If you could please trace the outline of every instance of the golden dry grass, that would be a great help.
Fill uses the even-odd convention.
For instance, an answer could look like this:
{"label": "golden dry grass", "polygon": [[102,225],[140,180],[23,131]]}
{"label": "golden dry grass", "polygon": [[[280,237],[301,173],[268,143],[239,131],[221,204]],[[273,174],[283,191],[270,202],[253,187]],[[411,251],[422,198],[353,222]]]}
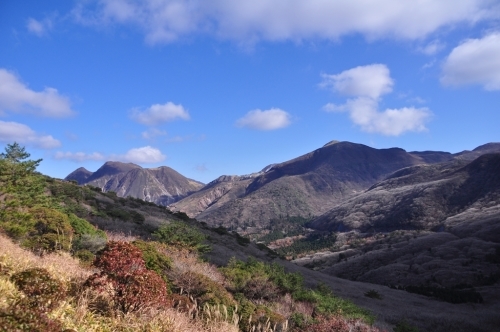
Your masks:
{"label": "golden dry grass", "polygon": [[[51,312],[49,316],[62,322],[64,328],[80,332],[142,331],[147,332],[197,332],[218,331],[237,332],[238,329],[230,319],[226,320],[220,318],[212,319],[205,317],[193,318],[184,313],[172,308],[159,309],[146,308],[140,311],[128,314],[115,313],[107,315],[102,315],[90,309],[98,297],[96,293],[86,290],[72,297],[67,297],[60,306]],[[47,269],[52,277],[59,280],[69,289],[70,285],[77,286],[81,285],[94,271],[80,265],[78,261],[66,253],[54,253],[41,257],[23,249],[6,237],[0,234],[0,309],[4,309],[12,302],[24,296],[10,280],[10,275],[34,267]],[[195,262],[194,257],[188,253],[177,254],[179,266],[186,264],[179,257],[185,257],[192,267],[198,271],[205,271],[206,275],[215,278],[220,278],[215,273],[214,267],[208,267],[207,263]],[[130,237],[115,234],[110,238],[131,241]]]}
{"label": "golden dry grass", "polygon": [[187,272],[192,272],[203,275],[207,277],[213,281],[224,285],[226,279],[220,271],[214,265],[204,262],[200,261],[198,254],[187,249],[179,248],[172,246],[166,246],[164,253],[172,259],[172,275],[181,275]]}

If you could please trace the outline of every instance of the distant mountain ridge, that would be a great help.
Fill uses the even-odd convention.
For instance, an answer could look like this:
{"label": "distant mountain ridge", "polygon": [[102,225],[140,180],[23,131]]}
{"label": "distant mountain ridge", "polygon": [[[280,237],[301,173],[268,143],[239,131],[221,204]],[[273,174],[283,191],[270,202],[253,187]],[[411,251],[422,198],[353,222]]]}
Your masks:
{"label": "distant mountain ridge", "polygon": [[365,145],[348,142],[331,141],[320,148],[286,162],[268,165],[260,171],[247,175],[223,175],[204,186],[199,182],[186,178],[169,167],[146,169],[131,163],[107,162],[94,173],[80,167],[65,178],[69,180],[75,180],[80,184],[90,184],[101,188],[105,191],[114,190],[120,197],[131,196],[168,206],[172,211],[181,211],[211,225],[222,225],[235,229],[239,229],[251,226],[264,227],[269,220],[283,216],[300,216],[309,218],[322,215],[342,202],[361,193],[398,170],[412,166],[436,164],[456,160],[470,161],[484,154],[492,152],[500,152],[500,143],[487,143],[472,150],[454,154],[441,151],[420,151],[407,152],[401,148],[375,149]]}
{"label": "distant mountain ridge", "polygon": [[77,181],[80,185],[87,184],[101,188],[104,192],[111,191],[115,191],[119,197],[125,197],[129,196],[153,202],[160,205],[167,205],[175,202],[189,195],[203,187],[203,183],[187,178],[169,167],[164,166],[155,168],[143,168],[138,165],[131,163],[125,163],[110,161],[101,166],[96,172],[91,172],[82,167],[69,174],[65,179]]}
{"label": "distant mountain ridge", "polygon": [[173,211],[182,211],[193,217],[212,225],[221,225],[234,228],[253,226],[265,226],[265,221],[287,215],[309,217],[323,214],[344,200],[363,192],[392,173],[405,167],[443,162],[458,159],[471,160],[480,155],[492,151],[500,151],[500,143],[490,143],[477,148],[472,151],[466,151],[456,154],[438,151],[408,152],[399,148],[377,149],[356,143],[333,141],[318,149],[289,161],[265,167],[262,171],[246,176],[222,176],[208,184],[199,191],[169,206]]}
{"label": "distant mountain ridge", "polygon": [[472,150],[455,154],[439,151],[409,152],[399,148],[375,149],[361,144],[333,141],[318,149],[289,161],[268,166],[261,171],[247,176],[222,176],[208,184],[199,191],[169,206],[172,210],[185,212],[189,215],[212,225],[222,224],[227,227],[258,226],[265,226],[265,221],[285,215],[310,217],[323,214],[344,200],[366,190],[392,173],[405,167],[443,162],[458,159],[471,160],[485,153],[500,150],[500,143],[489,143]]}

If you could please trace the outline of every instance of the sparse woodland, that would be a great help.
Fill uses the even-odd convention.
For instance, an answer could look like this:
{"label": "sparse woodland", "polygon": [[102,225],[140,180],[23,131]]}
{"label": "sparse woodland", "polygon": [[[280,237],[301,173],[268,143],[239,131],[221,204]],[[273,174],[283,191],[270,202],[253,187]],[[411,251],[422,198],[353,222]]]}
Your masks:
{"label": "sparse woodland", "polygon": [[[203,253],[210,250],[209,233],[223,230],[205,228],[182,213],[173,213],[162,207],[133,198],[119,198],[113,192],[102,193],[99,188],[78,186],[74,183],[49,178],[35,171],[41,160],[31,160],[24,148],[15,143],[8,145],[0,160],[0,330],[5,331],[270,331],[380,331],[372,325],[376,318],[367,311],[337,296],[325,285],[312,290],[305,287],[301,275],[287,272],[280,266],[255,260],[241,261],[233,259],[225,266],[217,267],[203,260]],[[242,245],[246,245],[246,239],[232,234],[226,234]]]}

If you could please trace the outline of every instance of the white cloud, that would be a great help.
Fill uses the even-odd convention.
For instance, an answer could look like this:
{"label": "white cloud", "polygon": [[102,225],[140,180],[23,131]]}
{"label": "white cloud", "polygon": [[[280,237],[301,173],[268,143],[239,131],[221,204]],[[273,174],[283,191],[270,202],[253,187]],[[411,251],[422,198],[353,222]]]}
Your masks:
{"label": "white cloud", "polygon": [[30,32],[40,37],[44,36],[52,27],[53,25],[51,20],[47,18],[41,21],[36,20],[32,18],[29,18],[26,26],[29,32]]}
{"label": "white cloud", "polygon": [[7,143],[17,142],[21,144],[31,145],[43,149],[50,149],[55,148],[61,146],[61,142],[50,135],[44,135],[38,134],[28,126],[20,123],[14,122],[8,122],[0,121],[0,142]]}
{"label": "white cloud", "polygon": [[339,105],[332,103],[326,103],[322,108],[324,111],[329,112],[342,112],[347,111],[347,108],[345,104],[341,105]]}
{"label": "white cloud", "polygon": [[445,85],[458,86],[462,85],[475,84],[482,85],[484,89],[489,91],[500,90],[500,32],[495,32],[487,35],[479,39],[468,39],[453,49],[445,60],[442,70],[441,83]]}
{"label": "white cloud", "polygon": [[74,153],[70,152],[64,152],[58,151],[54,156],[55,159],[60,160],[69,160],[77,162],[90,161],[102,161],[106,160],[106,157],[100,153],[96,152],[90,153],[78,152]]}
{"label": "white cloud", "polygon": [[77,162],[90,161],[100,161],[111,160],[136,163],[141,164],[156,163],[164,161],[166,158],[159,149],[148,146],[145,147],[133,148],[128,151],[124,154],[115,154],[107,155],[97,152],[90,153],[80,152],[60,152],[55,153],[54,158],[60,160],[69,160]]}
{"label": "white cloud", "polygon": [[291,118],[290,114],[278,108],[270,108],[272,109],[261,111],[263,110],[258,109],[250,111],[242,118],[236,121],[236,125],[239,127],[245,127],[253,129],[262,130],[273,130],[283,128],[288,126],[291,122],[290,118]]}
{"label": "white cloud", "polygon": [[352,96],[365,96],[373,98],[378,98],[382,95],[392,91],[393,81],[390,76],[389,68],[382,64],[371,64],[373,65],[360,66],[344,71],[339,74],[334,75],[322,74],[323,80],[319,85],[326,88],[331,88],[335,91],[343,95]]}
{"label": "white cloud", "polygon": [[156,138],[156,137],[165,136],[167,135],[167,132],[163,130],[160,130],[156,128],[151,128],[145,131],[141,134],[144,139],[150,140]]}
{"label": "white cloud", "polygon": [[418,132],[426,130],[425,124],[430,118],[432,114],[427,108],[404,107],[399,109],[387,109],[383,112],[378,111],[378,105],[382,95],[392,91],[393,81],[386,66],[381,64],[373,64],[375,65],[362,66],[344,71],[339,74],[331,75],[322,74],[323,80],[320,86],[332,88],[334,92],[353,97],[344,104],[340,105],[329,103],[323,106],[323,110],[329,112],[348,112],[350,117],[354,124],[358,125],[364,131],[374,133],[378,133],[389,136],[397,136],[409,131]]}
{"label": "white cloud", "polygon": [[70,106],[70,102],[68,98],[60,95],[56,89],[47,87],[41,92],[37,92],[30,89],[25,85],[12,73],[0,67],[0,112],[5,111],[32,113],[43,116],[52,117],[66,117],[74,114]]}
{"label": "white cloud", "polygon": [[131,118],[136,121],[145,125],[153,126],[159,124],[177,119],[189,120],[190,118],[189,114],[181,104],[177,105],[171,102],[167,102],[166,104],[155,104],[143,111],[137,110],[133,110],[131,113]]}
{"label": "white cloud", "polygon": [[246,43],[250,41],[267,40],[299,40],[317,38],[333,40],[348,34],[358,33],[370,39],[383,38],[412,39],[420,39],[443,27],[464,23],[473,23],[492,18],[498,11],[498,6],[495,1],[485,0],[440,1],[432,0],[407,1],[395,0],[369,0],[347,1],[315,0],[302,1],[288,0],[256,0],[250,1],[216,0],[207,1],[193,0],[147,0],[141,1],[119,0],[94,0],[78,4],[72,13],[79,22],[96,25],[123,24],[135,25],[142,30],[148,43],[172,42],[181,37],[195,33],[207,33],[225,39]]}
{"label": "white cloud", "polygon": [[136,148],[131,149],[124,155],[120,156],[116,156],[119,160],[128,162],[145,164],[146,163],[156,163],[164,161],[166,158],[166,156],[162,154],[160,150],[156,148],[149,146],[144,146],[146,147]]}
{"label": "white cloud", "polygon": [[426,131],[425,123],[431,118],[431,112],[426,108],[422,108],[406,107],[398,109],[387,109],[382,112],[377,111],[378,103],[374,99],[360,97],[355,99],[349,100],[346,104],[349,111],[351,120],[364,131],[372,133],[379,133],[388,136],[398,136],[408,131],[415,132]]}

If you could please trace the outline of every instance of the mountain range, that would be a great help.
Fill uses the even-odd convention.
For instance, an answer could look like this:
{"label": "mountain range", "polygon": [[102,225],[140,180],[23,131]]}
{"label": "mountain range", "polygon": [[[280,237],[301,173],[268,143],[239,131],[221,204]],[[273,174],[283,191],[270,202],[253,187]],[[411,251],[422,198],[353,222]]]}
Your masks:
{"label": "mountain range", "polygon": [[[132,163],[108,162],[93,173],[81,167],[67,176],[65,180],[75,180],[80,184],[87,184],[99,187],[104,191],[116,191],[120,197],[130,196],[168,206],[172,211],[186,212],[189,216],[212,225],[222,225],[228,228],[241,230],[252,225],[263,229],[271,219],[285,216],[318,217],[336,207],[341,203],[364,193],[369,188],[400,170],[408,167],[449,163],[462,165],[486,153],[500,152],[500,143],[489,143],[472,150],[454,154],[438,151],[408,152],[400,148],[378,149],[355,143],[333,141],[314,151],[282,163],[270,165],[255,173],[241,176],[231,175],[223,175],[206,185],[183,176],[169,167],[146,169]],[[426,177],[429,172],[417,172],[419,178]],[[418,167],[402,172],[415,172],[422,167]],[[322,225],[325,221],[316,221],[313,225]]]}
{"label": "mountain range", "polygon": [[375,184],[397,171],[411,166],[436,164],[450,162],[467,162],[483,154],[496,151],[500,153],[500,143],[492,143],[481,146],[471,151],[465,151],[455,154],[437,151],[409,152],[399,148],[377,149],[360,144],[333,141],[316,150],[286,162],[268,166],[261,171],[247,176],[222,176],[208,184],[197,192],[169,206],[172,210],[185,212],[190,216],[213,225],[221,225],[237,229],[249,226],[266,227],[270,219],[286,216],[300,216],[308,218],[322,215],[346,200],[361,194]]}

